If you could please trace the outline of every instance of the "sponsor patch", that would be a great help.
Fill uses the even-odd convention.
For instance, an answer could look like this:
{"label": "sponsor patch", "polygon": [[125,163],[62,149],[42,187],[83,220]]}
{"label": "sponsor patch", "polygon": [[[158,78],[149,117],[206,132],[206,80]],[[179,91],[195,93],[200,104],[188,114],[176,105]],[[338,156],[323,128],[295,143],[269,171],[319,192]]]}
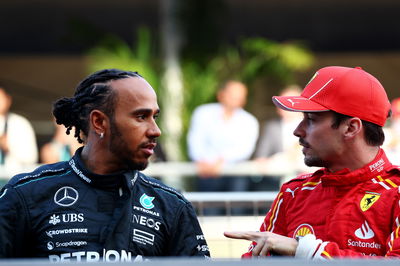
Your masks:
{"label": "sponsor patch", "polygon": [[153,234],[137,229],[133,229],[133,241],[144,245],[148,244],[153,245],[154,243],[155,236]]}
{"label": "sponsor patch", "polygon": [[315,235],[314,230],[312,226],[308,224],[302,224],[298,226],[293,235],[293,239],[294,238],[304,237],[306,235],[311,234]]}
{"label": "sponsor patch", "polygon": [[130,251],[122,250],[118,251],[114,250],[105,250],[104,248],[102,254],[98,252],[94,251],[80,251],[69,253],[64,253],[57,255],[49,255],[50,262],[64,262],[75,261],[79,262],[83,261],[90,262],[100,262],[98,261],[107,262],[131,262],[142,261],[146,260],[141,255],[133,256]]}
{"label": "sponsor patch", "polygon": [[355,236],[360,239],[362,239],[364,240],[373,238],[375,235],[374,231],[371,229],[367,221],[365,221],[361,226],[361,227],[355,230]]}
{"label": "sponsor patch", "polygon": [[144,208],[137,206],[133,206],[133,209],[147,214],[151,214],[151,215],[159,217],[160,215],[159,213],[151,210],[148,210]]}
{"label": "sponsor patch", "polygon": [[141,225],[146,226],[149,228],[154,229],[158,231],[159,231],[161,223],[162,222],[157,221],[152,218],[147,217],[142,215],[138,215],[134,214],[133,217],[133,223],[136,223]]}
{"label": "sponsor patch", "polygon": [[144,193],[140,198],[140,204],[141,204],[143,208],[147,209],[151,209],[154,208],[154,204],[152,202],[155,198],[156,197],[151,197],[147,195]]}
{"label": "sponsor patch", "polygon": [[68,186],[66,186],[61,188],[55,193],[54,197],[54,201],[57,205],[65,207],[71,206],[74,204],[75,204],[79,197],[79,195],[76,189],[73,188]]}
{"label": "sponsor patch", "polygon": [[53,214],[50,218],[49,221],[49,223],[55,225],[62,222],[63,223],[84,222],[84,217],[83,213],[64,213],[66,214],[61,214],[61,218],[60,215]]}
{"label": "sponsor patch", "polygon": [[360,206],[361,210],[365,212],[366,211],[380,198],[380,194],[379,193],[371,192],[366,192],[366,193],[363,197],[360,202]]}
{"label": "sponsor patch", "polygon": [[88,233],[88,229],[86,228],[70,228],[66,229],[62,229],[52,230],[46,231],[46,235],[51,238],[53,238],[54,235],[58,235],[73,234],[86,234]]}

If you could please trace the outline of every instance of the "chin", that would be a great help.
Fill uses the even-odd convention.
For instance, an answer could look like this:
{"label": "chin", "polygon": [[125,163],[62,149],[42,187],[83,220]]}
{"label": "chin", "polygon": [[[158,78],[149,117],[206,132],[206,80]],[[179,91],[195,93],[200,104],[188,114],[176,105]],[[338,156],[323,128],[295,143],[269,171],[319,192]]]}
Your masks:
{"label": "chin", "polygon": [[304,160],[305,165],[309,166],[310,167],[314,167],[312,166],[319,167],[324,167],[325,165],[324,160],[323,162],[320,158],[314,157],[305,157]]}
{"label": "chin", "polygon": [[143,170],[147,168],[149,162],[148,161],[142,162],[132,161],[128,163],[129,167],[129,168],[135,170],[139,170],[139,171]]}

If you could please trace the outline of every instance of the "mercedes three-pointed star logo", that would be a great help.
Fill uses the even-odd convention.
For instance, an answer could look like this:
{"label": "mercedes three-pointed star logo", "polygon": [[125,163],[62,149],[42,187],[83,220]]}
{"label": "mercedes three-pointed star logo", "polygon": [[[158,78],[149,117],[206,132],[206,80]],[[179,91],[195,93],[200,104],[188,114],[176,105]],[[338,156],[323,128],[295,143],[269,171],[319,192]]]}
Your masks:
{"label": "mercedes three-pointed star logo", "polygon": [[64,186],[57,191],[54,196],[54,202],[58,205],[65,207],[71,206],[72,205],[78,200],[79,196],[79,195],[76,189],[73,188],[68,186]]}

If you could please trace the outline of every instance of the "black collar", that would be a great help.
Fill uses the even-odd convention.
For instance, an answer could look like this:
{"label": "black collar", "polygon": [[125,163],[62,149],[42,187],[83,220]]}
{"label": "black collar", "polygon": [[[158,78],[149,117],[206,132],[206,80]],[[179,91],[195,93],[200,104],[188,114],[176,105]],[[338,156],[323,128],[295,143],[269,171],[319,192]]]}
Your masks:
{"label": "black collar", "polygon": [[112,174],[102,175],[94,173],[87,169],[84,164],[81,158],[81,154],[83,147],[80,147],[75,153],[75,155],[69,160],[69,164],[72,169],[79,178],[86,183],[92,186],[105,189],[116,189],[122,187],[130,186],[134,183],[131,180],[135,179],[139,172],[135,170],[117,172]]}

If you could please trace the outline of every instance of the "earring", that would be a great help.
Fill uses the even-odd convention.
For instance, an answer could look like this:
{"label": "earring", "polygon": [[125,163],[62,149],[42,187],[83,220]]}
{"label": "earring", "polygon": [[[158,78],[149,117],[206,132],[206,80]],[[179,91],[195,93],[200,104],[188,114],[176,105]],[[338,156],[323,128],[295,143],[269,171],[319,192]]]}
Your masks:
{"label": "earring", "polygon": [[100,134],[100,138],[101,140],[104,136],[104,132],[101,132]]}

